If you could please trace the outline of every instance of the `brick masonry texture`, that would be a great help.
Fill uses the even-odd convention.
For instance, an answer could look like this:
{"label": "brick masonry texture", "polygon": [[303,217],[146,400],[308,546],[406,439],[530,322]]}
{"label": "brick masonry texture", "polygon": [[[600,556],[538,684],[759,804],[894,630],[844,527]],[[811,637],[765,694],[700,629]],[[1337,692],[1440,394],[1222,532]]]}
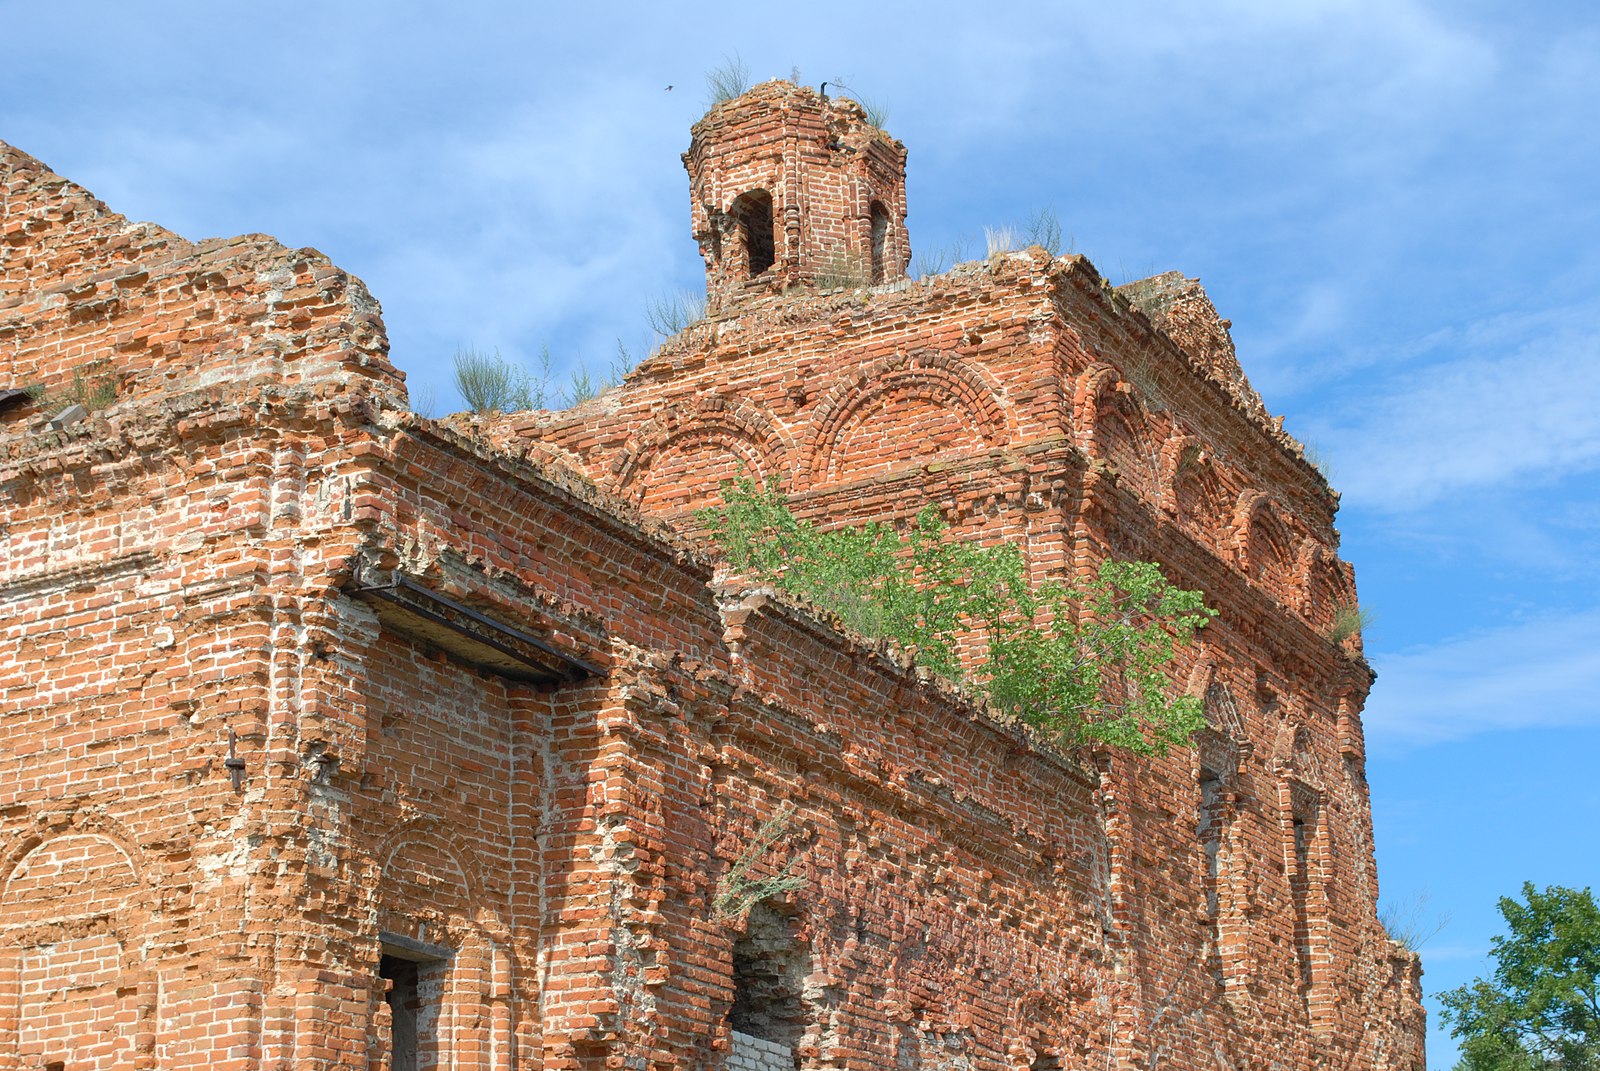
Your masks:
{"label": "brick masonry texture", "polygon": [[[773,82],[711,110],[685,156],[713,314],[663,345],[618,388],[573,411],[428,420],[409,413],[375,300],[322,255],[257,236],[196,244],[121,217],[23,153],[0,144],[0,390],[40,385],[50,400],[0,399],[0,1069],[647,1068],[788,1066],[869,1069],[1422,1068],[1420,964],[1380,928],[1359,712],[1371,680],[1356,639],[1329,641],[1332,614],[1356,595],[1332,525],[1337,498],[1248,387],[1222,321],[1195,282],[1172,274],[1112,289],[1083,258],[1022,251],[909,282],[903,147],[869,125],[856,105]],[[782,478],[802,511],[820,518],[902,520],[932,500],[965,536],[1021,541],[1037,577],[1090,571],[1107,555],[1152,559],[1223,611],[1180,665],[1176,686],[1205,697],[1210,725],[1190,747],[1148,760],[1101,748],[1064,753],[813,610],[722,577],[692,538],[692,510],[738,470]],[[804,883],[729,918],[718,889],[740,860],[758,882],[789,866]],[[115,395],[79,419],[49,422],[77,388],[106,381]],[[877,285],[836,287],[841,262]]]}
{"label": "brick masonry texture", "polygon": [[794,1067],[792,1050],[787,1046],[734,1030],[730,1032],[730,1049],[725,1065],[728,1071],[788,1071]]}

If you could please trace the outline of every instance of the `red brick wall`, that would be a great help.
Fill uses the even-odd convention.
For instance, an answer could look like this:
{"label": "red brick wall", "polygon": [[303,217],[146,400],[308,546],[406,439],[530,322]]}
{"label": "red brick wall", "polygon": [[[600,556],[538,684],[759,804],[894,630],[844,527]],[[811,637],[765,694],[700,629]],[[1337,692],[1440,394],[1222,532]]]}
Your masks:
{"label": "red brick wall", "polygon": [[[825,98],[810,89],[779,81],[766,83],[733,100],[716,105],[693,129],[691,147],[682,157],[690,177],[692,229],[706,264],[708,296],[713,309],[729,307],[747,297],[861,271],[863,281],[873,281],[875,256],[879,282],[902,279],[911,256],[906,228],[905,147],[867,121],[863,107],[848,98]],[[753,275],[746,248],[749,239],[736,211],[739,199],[755,190],[770,196],[776,260],[769,271]],[[886,217],[887,232],[875,254],[872,227],[875,208]]]}
{"label": "red brick wall", "polygon": [[[1200,695],[1211,689],[1233,712],[1212,755],[1222,811],[1216,917],[1208,908],[1199,821],[1201,762],[1188,754],[1142,763],[1114,753],[1096,754],[1112,856],[1116,916],[1126,928],[1135,997],[1120,1004],[1119,1030],[1137,1063],[1185,1046],[1258,1054],[1293,1052],[1298,1066],[1332,1054],[1359,1067],[1420,1063],[1420,1015],[1409,956],[1395,952],[1375,920],[1376,883],[1358,715],[1370,680],[1356,636],[1340,647],[1326,638],[1337,608],[1355,604],[1352,570],[1337,557],[1336,497],[1247,385],[1223,322],[1195,284],[1172,275],[1113,291],[1081,257],[1052,261],[1036,252],[1004,256],[914,284],[823,298],[803,289],[774,298],[745,293],[743,304],[671,339],[606,400],[564,414],[511,417],[483,429],[498,442],[557,453],[647,511],[671,517],[715,499],[717,483],[738,471],[781,479],[803,511],[828,519],[903,519],[929,501],[972,536],[1023,541],[1037,575],[1090,568],[1105,555],[1159,560],[1175,583],[1203,588],[1222,615],[1185,659],[1178,676]],[[778,105],[751,95],[743,123],[716,130],[724,171],[761,158],[742,133],[778,119]],[[1311,843],[1295,853],[1297,818]]]}
{"label": "red brick wall", "polygon": [[149,223],[133,223],[113,213],[87,193],[10,146],[0,143],[0,215],[6,220],[0,242],[0,347],[7,386],[41,386],[53,393],[69,387],[74,371],[109,375],[120,399],[131,399],[160,389],[213,387],[221,394],[252,378],[266,377],[283,386],[319,381],[325,391],[343,390],[346,379],[393,394],[402,378],[387,361],[379,307],[360,282],[336,268],[317,250],[287,250],[263,234],[192,243]]}
{"label": "red brick wall", "polygon": [[[751,873],[770,877],[789,859],[803,884],[769,905],[796,980],[803,1066],[1019,1068],[1048,1053],[1067,1066],[1256,1066],[1410,1068],[1422,1061],[1414,963],[1378,933],[1359,717],[1365,667],[1320,638],[1321,609],[1350,585],[1334,553],[1328,492],[1274,431],[1195,369],[1083,263],[1015,257],[871,299],[740,296],[740,309],[669,344],[632,379],[615,406],[454,430],[405,414],[374,303],[321,257],[258,238],[195,244],[127,223],[20,153],[4,150],[0,388],[37,382],[61,392],[84,362],[109,361],[118,396],[79,422],[52,430],[37,405],[0,410],[0,680],[0,1067],[382,1067],[382,933],[452,954],[423,973],[432,1040],[459,1067],[709,1067],[723,1059],[742,921],[717,911],[718,885],[773,815],[793,814]],[[806,610],[713,583],[711,564],[610,494],[671,514],[712,494],[731,457],[788,479],[809,511],[901,517],[931,497],[970,533],[1024,540],[1037,570],[1083,568],[1107,551],[1157,558],[1225,611],[1182,669],[1188,687],[1214,696],[1215,739],[1157,762],[1057,753]],[[518,683],[379,621],[360,588],[395,572],[595,667],[597,675],[563,684]],[[1209,885],[1199,819],[1202,756],[1216,774],[1217,880]],[[1314,829],[1300,865],[1293,839],[1296,815]],[[226,765],[230,732],[243,765],[237,793]],[[599,491],[548,458],[589,466]]]}

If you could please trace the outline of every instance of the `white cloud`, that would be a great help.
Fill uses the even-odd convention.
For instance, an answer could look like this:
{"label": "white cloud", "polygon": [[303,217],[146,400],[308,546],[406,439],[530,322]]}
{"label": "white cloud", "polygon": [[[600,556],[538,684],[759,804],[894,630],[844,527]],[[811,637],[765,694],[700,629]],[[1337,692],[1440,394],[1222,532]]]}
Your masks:
{"label": "white cloud", "polygon": [[1341,353],[1336,360],[1309,362],[1293,359],[1308,350],[1327,347],[1348,325],[1351,314],[1349,298],[1340,282],[1332,280],[1314,280],[1309,282],[1285,304],[1277,323],[1239,334],[1250,339],[1247,346],[1253,381],[1269,398],[1293,394],[1347,374],[1374,358],[1360,351]]}
{"label": "white cloud", "polygon": [[1374,751],[1394,751],[1496,731],[1563,725],[1600,726],[1600,611],[1546,616],[1515,625],[1473,633],[1376,660],[1379,678],[1365,712],[1366,731]]}
{"label": "white cloud", "polygon": [[1439,944],[1427,943],[1421,948],[1426,965],[1431,966],[1446,962],[1466,962],[1475,964],[1485,961],[1491,948],[1486,944]]}
{"label": "white cloud", "polygon": [[395,213],[410,212],[388,241],[372,249],[369,264],[351,263],[384,298],[398,361],[451,408],[448,355],[460,344],[500,349],[507,358],[529,360],[548,342],[559,374],[583,361],[595,373],[606,368],[618,337],[635,347],[644,334],[643,308],[650,297],[696,283],[701,269],[689,233],[686,181],[680,168],[667,165],[682,148],[682,126],[658,114],[662,87],[632,79],[585,94],[556,115],[537,108],[510,109],[495,124],[450,132],[436,151],[450,162],[445,176],[417,203],[396,202]]}
{"label": "white cloud", "polygon": [[[1515,325],[1500,319],[1436,338],[1444,357],[1368,383],[1360,394],[1346,396],[1335,416],[1310,423],[1310,436],[1334,456],[1345,504],[1391,512],[1414,510],[1477,491],[1515,489],[1521,484],[1545,485],[1600,467],[1600,339],[1593,331],[1596,309],[1588,306],[1525,318],[1522,327],[1539,326],[1550,332],[1512,345]],[[1485,347],[1497,352],[1470,354]]]}

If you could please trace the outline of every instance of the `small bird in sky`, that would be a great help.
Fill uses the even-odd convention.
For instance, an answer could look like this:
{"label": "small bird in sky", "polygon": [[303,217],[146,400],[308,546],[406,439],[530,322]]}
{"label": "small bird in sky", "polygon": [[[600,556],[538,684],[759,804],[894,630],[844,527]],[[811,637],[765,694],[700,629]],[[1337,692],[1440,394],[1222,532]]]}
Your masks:
{"label": "small bird in sky", "polygon": [[670,84],[665,87],[665,91],[671,92],[674,86]]}

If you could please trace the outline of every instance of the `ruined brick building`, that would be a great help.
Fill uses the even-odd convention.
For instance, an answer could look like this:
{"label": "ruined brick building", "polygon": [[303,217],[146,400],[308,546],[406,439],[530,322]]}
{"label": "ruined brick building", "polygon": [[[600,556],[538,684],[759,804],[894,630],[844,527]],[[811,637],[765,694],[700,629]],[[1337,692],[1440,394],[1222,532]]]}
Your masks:
{"label": "ruined brick building", "polygon": [[[1419,966],[1380,927],[1360,710],[1372,679],[1355,638],[1330,640],[1333,614],[1356,598],[1333,524],[1337,497],[1244,380],[1227,329],[1195,282],[1173,274],[1112,288],[1083,257],[1017,251],[910,281],[904,149],[845,101],[775,82],[711,110],[685,154],[711,309],[604,396],[570,411],[436,422],[410,413],[373,297],[319,253],[257,235],[196,243],[123,218],[22,152],[0,144],[0,1069],[847,1068],[853,1071],[1422,1068]],[[903,519],[931,500],[963,535],[1021,542],[1036,577],[1086,570],[1107,555],[1154,560],[1222,612],[1185,654],[1174,686],[1204,697],[1211,727],[1163,759],[1098,748],[1063,753],[812,610],[728,579],[672,524],[738,469],[782,478],[800,510],[816,517]],[[742,913],[718,910],[718,885],[741,857],[758,880],[790,864],[803,883]]]}

